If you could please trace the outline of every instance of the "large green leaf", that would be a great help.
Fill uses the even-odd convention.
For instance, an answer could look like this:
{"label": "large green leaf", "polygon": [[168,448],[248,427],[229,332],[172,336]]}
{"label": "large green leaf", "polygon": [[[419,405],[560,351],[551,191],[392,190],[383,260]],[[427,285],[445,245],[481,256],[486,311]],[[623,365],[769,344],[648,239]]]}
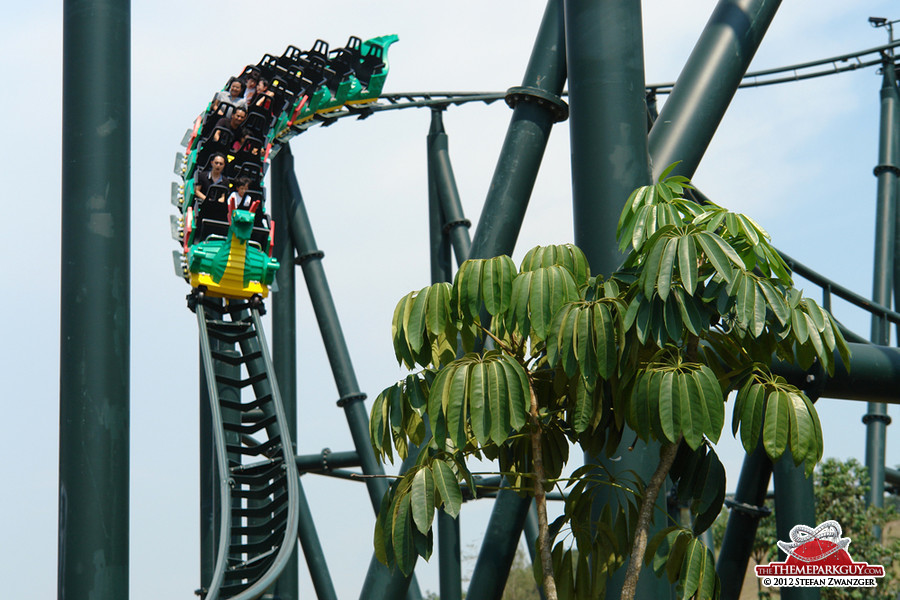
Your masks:
{"label": "large green leaf", "polygon": [[478,321],[481,307],[481,296],[482,272],[484,265],[484,260],[473,259],[463,262],[456,274],[453,285],[453,302],[455,311],[460,318],[467,318],[473,321]]}
{"label": "large green leaf", "polygon": [[656,283],[659,295],[661,299],[666,300],[671,287],[674,274],[675,261],[679,244],[679,239],[675,237],[667,238],[659,267],[659,272]]}
{"label": "large green leaf", "polygon": [[710,427],[705,401],[699,395],[699,391],[693,378],[690,373],[678,372],[675,377],[673,384],[673,397],[678,396],[681,407],[680,417],[682,430],[686,443],[695,450],[703,441],[703,436]]}
{"label": "large green leaf", "polygon": [[705,406],[708,427],[705,433],[713,443],[717,443],[724,425],[724,398],[717,378],[714,372],[707,365],[701,365],[697,370],[693,371],[692,376],[695,382],[699,395]]}
{"label": "large green leaf", "polygon": [[693,538],[687,546],[681,567],[682,575],[682,600],[688,600],[696,596],[701,599],[712,599],[716,585],[716,577],[714,559],[711,552],[699,538]]}
{"label": "large green leaf", "polygon": [[489,395],[491,388],[486,378],[486,365],[480,362],[476,362],[467,366],[468,374],[468,385],[466,389],[472,430],[475,437],[479,444],[485,445],[490,437],[492,409],[490,402]]}
{"label": "large green leaf", "polygon": [[443,510],[450,516],[454,518],[459,514],[462,502],[462,495],[457,478],[450,466],[446,463],[440,460],[435,460],[432,465],[434,484],[436,492],[435,501],[439,498],[443,506]]}
{"label": "large green leaf", "polygon": [[413,479],[410,491],[410,499],[413,521],[420,532],[426,534],[430,530],[434,515],[435,504],[435,485],[432,470],[426,465],[417,471]]}
{"label": "large green leaf", "polygon": [[741,441],[746,452],[750,453],[755,449],[759,441],[765,413],[766,399],[766,387],[759,383],[755,383],[751,380],[748,384],[748,392],[742,409],[741,420]]}
{"label": "large green leaf", "polygon": [[684,288],[691,296],[695,292],[698,279],[698,269],[696,243],[696,238],[694,234],[681,237],[678,244],[678,254],[679,274]]}
{"label": "large green leaf", "polygon": [[734,266],[743,267],[743,262],[734,250],[722,238],[715,234],[707,231],[701,231],[696,234],[696,238],[704,253],[719,275],[726,281],[731,282],[734,275]]}
{"label": "large green leaf", "polygon": [[593,325],[595,344],[595,352],[598,374],[605,379],[609,379],[615,373],[617,358],[616,340],[613,317],[605,302],[598,302],[592,307]]}
{"label": "large green leaf", "polygon": [[454,371],[447,386],[449,391],[445,396],[448,401],[444,412],[447,424],[448,436],[455,446],[460,448],[466,445],[468,438],[467,432],[468,404],[467,391],[469,364],[460,364]]}
{"label": "large green leaf", "polygon": [[659,374],[658,379],[658,413],[662,431],[669,442],[674,443],[678,438],[681,432],[681,395],[675,391],[675,372],[669,371]]}
{"label": "large green leaf", "polygon": [[525,424],[531,404],[531,389],[527,375],[517,361],[505,355],[500,355],[499,359],[503,367],[503,371],[506,376],[506,382],[508,394],[510,424],[514,430],[520,430]]}
{"label": "large green leaf", "polygon": [[787,447],[790,423],[790,412],[792,404],[786,392],[775,390],[768,395],[765,412],[765,419],[763,429],[763,443],[769,457],[774,461],[779,459]]}
{"label": "large green leaf", "polygon": [[391,539],[397,565],[404,574],[408,574],[412,572],[416,559],[417,554],[415,548],[413,534],[413,526],[410,508],[410,496],[407,492],[395,495],[394,504],[392,508],[393,513]]}

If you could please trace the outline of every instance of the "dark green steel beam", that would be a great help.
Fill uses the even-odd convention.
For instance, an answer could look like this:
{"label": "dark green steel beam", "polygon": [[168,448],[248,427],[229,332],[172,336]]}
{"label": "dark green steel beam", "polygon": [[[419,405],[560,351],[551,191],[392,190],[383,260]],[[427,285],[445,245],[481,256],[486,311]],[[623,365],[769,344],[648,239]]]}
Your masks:
{"label": "dark green steel beam", "polygon": [[326,448],[319,454],[297,456],[296,460],[299,472],[308,472],[327,471],[333,469],[352,467],[356,467],[360,465],[360,460],[358,452],[332,452]]}
{"label": "dark green steel beam", "polygon": [[[523,81],[523,85],[509,90],[506,101],[515,108],[472,243],[469,258],[488,258],[502,254],[512,255],[553,123],[564,118],[567,110],[560,97],[566,77],[564,20],[562,0],[549,0],[545,10]],[[511,492],[501,492],[497,498],[468,589],[467,600],[482,600],[498,598],[497,589],[502,593],[503,586],[513,561],[530,501]]]}
{"label": "dark green steel beam", "polygon": [[[272,295],[272,357],[276,380],[281,394],[283,407],[292,440],[295,446],[294,455],[298,444],[297,431],[297,375],[296,299],[295,270],[293,266],[295,251],[291,240],[288,217],[291,198],[282,177],[273,177],[269,208],[275,223],[275,244],[274,255],[282,266],[276,274],[276,291]],[[299,574],[297,549],[296,548],[275,587],[274,595],[282,600],[299,600]],[[271,167],[274,173],[280,173],[284,171],[286,157],[279,154],[274,157]],[[313,561],[313,565],[324,566],[324,555]],[[304,545],[304,551],[309,564],[310,558]],[[316,548],[310,544],[309,552],[315,552]],[[301,544],[305,535],[302,530],[300,536]],[[326,565],[324,573],[328,574]]]}
{"label": "dark green steel beam", "polygon": [[[289,145],[285,145],[280,152],[285,157],[280,175],[291,198],[291,204],[288,217],[292,239],[311,299],[339,395],[338,405],[344,409],[354,446],[359,456],[362,469],[366,475],[380,475],[384,472],[375,455],[369,439],[368,415],[364,405],[365,395],[359,389],[355,373],[321,260],[324,255],[318,248],[293,168],[293,160]],[[414,576],[404,577],[398,568],[392,576],[387,567],[375,560],[370,567],[361,596],[370,600],[399,598],[396,591],[408,588],[407,600],[419,600],[421,596]],[[379,477],[366,478],[366,485],[375,514],[388,487],[386,481]]]}
{"label": "dark green steel beam", "polygon": [[[449,155],[449,141],[443,125],[442,109],[432,108],[431,128],[428,137],[428,156],[430,191],[432,184],[438,200],[437,204],[441,217],[441,235],[450,239],[458,265],[467,260],[471,246],[471,242],[468,229],[472,223],[464,217],[461,203]],[[451,281],[451,278],[433,279],[433,281]]]}
{"label": "dark green steel beam", "polygon": [[[879,164],[874,170],[877,180],[876,222],[873,285],[873,302],[886,306],[891,306],[892,279],[895,267],[893,263],[896,240],[896,210],[898,175],[900,175],[900,157],[898,153],[898,104],[900,106],[893,58],[885,55],[882,68],[883,76],[881,92],[881,103],[879,149]],[[866,465],[870,474],[871,486],[868,500],[873,506],[882,507],[884,502],[884,482],[886,427],[890,421],[885,403],[869,402],[863,421],[866,425]],[[871,339],[874,344],[886,346],[890,343],[890,330],[888,322],[883,317],[873,316],[871,330]],[[876,537],[880,537],[880,527],[873,527]]]}
{"label": "dark green steel beam", "polygon": [[736,599],[740,597],[743,582],[752,551],[752,542],[755,538],[760,519],[767,514],[764,505],[772,472],[772,464],[761,443],[752,453],[745,456],[733,500],[726,502],[730,509],[728,520],[719,555],[716,562],[716,570],[721,583],[721,598],[726,599]]}
{"label": "dark green steel beam", "polygon": [[[453,272],[450,251],[452,234],[458,262],[462,262],[468,255],[470,243],[467,229],[462,228],[463,223],[458,217],[448,224],[447,211],[459,207],[459,199],[448,156],[445,163],[440,154],[447,154],[447,137],[443,129],[442,110],[433,108],[429,133],[427,137],[427,154],[429,197],[429,222],[431,283],[452,282]],[[462,600],[461,547],[459,518],[452,518],[441,510],[437,516],[439,579],[439,596],[445,600]],[[459,234],[460,228],[465,233]]]}
{"label": "dark green steel beam", "polygon": [[[776,531],[778,540],[790,540],[790,531],[795,525],[802,524],[812,527],[816,527],[815,500],[813,486],[813,476],[805,477],[803,465],[795,467],[789,452],[774,464],[773,469],[775,496]],[[821,597],[821,588],[801,587],[782,587],[780,596],[784,600],[814,600]],[[779,550],[779,560],[784,561],[786,557],[783,551]]]}
{"label": "dark green steel beam", "polygon": [[[594,274],[609,275],[621,265],[624,255],[619,251],[616,236],[617,217],[632,189],[651,183],[648,153],[641,8],[639,0],[611,0],[600,3],[587,0],[565,0],[566,48],[569,88],[574,228],[575,243],[585,252]],[[614,462],[602,457],[585,456],[587,462],[600,462],[616,476],[623,476],[631,470],[647,482],[654,472],[660,444],[639,443],[631,448],[634,435],[626,431]],[[664,598],[672,594],[671,587],[665,579],[656,577],[651,568],[645,567],[639,580],[636,597]],[[599,490],[596,500],[598,509],[609,504],[614,513],[623,509],[616,491]],[[619,597],[627,566],[610,576],[606,591],[608,597]],[[657,499],[657,515],[666,515],[666,492],[664,488]],[[651,527],[650,536],[667,524],[658,518]]]}
{"label": "dark green steel beam", "polygon": [[876,401],[891,404],[900,404],[900,348],[852,342],[848,344],[851,354],[850,369],[845,368],[839,356],[835,355],[836,367],[834,376],[813,372],[808,373],[796,366],[781,362],[773,362],[773,370],[796,385],[803,387],[807,385],[810,377],[814,378],[817,393],[820,397],[862,401]]}
{"label": "dark green steel beam", "polygon": [[589,0],[565,0],[566,26],[566,51],[569,79],[570,135],[575,243],[584,251],[595,274],[609,275],[621,265],[624,255],[619,251],[615,233],[619,214],[630,193],[637,187],[651,183],[647,139],[647,113],[644,90],[644,67],[642,45],[641,9],[639,0],[612,0],[600,3]]}
{"label": "dark green steel beam", "polygon": [[466,600],[497,600],[501,598],[515,555],[532,500],[528,498],[521,498],[515,492],[508,489],[502,489],[498,494],[485,534],[482,546],[479,553],[466,596]]}
{"label": "dark green steel beam", "polygon": [[130,3],[126,0],[64,0],[63,54],[60,363],[58,566],[58,597],[120,600],[129,596],[130,282]]}
{"label": "dark green steel beam", "polygon": [[[337,600],[337,597],[312,516],[309,504],[304,491],[301,477],[298,492],[298,500],[300,504],[298,528],[298,534],[299,540],[316,594],[317,600]],[[283,599],[286,596],[275,596]]]}
{"label": "dark green steel beam", "polygon": [[649,144],[654,181],[671,162],[682,161],[674,172],[689,177],[693,175],[761,41],[780,4],[780,0],[720,0],[704,29],[650,133]]}
{"label": "dark green steel beam", "polygon": [[511,254],[514,249],[552,126],[556,122],[565,118],[566,108],[560,97],[566,80],[565,43],[563,25],[562,0],[549,0],[521,86],[508,90],[507,103],[514,106],[513,114],[472,243],[471,258],[488,258],[502,254]]}

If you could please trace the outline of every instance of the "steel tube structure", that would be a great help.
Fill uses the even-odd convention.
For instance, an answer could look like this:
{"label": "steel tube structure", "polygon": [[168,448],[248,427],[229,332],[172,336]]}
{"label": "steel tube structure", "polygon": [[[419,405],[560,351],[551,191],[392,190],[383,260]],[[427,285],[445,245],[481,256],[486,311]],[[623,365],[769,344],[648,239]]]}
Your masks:
{"label": "steel tube structure", "polygon": [[[276,292],[272,294],[272,355],[275,374],[280,389],[283,407],[296,454],[298,405],[297,384],[296,292],[295,271],[292,267],[295,253],[288,225],[290,196],[285,186],[283,177],[273,177],[272,182],[270,210],[275,224],[274,240],[275,244],[274,254],[284,268],[280,268],[276,275]],[[275,595],[283,600],[295,600],[299,599],[298,558],[296,548],[274,590]],[[287,156],[276,155],[272,162],[273,173],[282,173],[286,166]],[[308,542],[303,548],[309,565],[324,565],[324,556],[318,557],[311,562],[306,546],[310,546],[309,552],[315,552],[315,546]],[[311,515],[301,515],[301,523],[312,523]],[[300,484],[301,496],[305,502],[301,479]],[[300,539],[303,543],[304,531],[300,531]]]}
{"label": "steel tube structure", "polygon": [[[893,58],[886,55],[883,62],[879,146],[879,163],[874,170],[877,182],[876,221],[873,285],[873,302],[885,306],[890,306],[893,283],[896,218],[897,184],[900,167],[898,160],[898,106],[899,102]],[[871,487],[868,500],[871,505],[883,507],[886,430],[887,425],[890,421],[885,403],[869,402],[863,421],[866,425],[866,463],[871,480]],[[874,344],[885,346],[889,344],[890,330],[888,323],[883,317],[872,315],[871,339]],[[874,527],[876,537],[880,537],[880,527]]]}
{"label": "steel tube structure", "polygon": [[673,173],[692,177],[780,4],[780,0],[720,0],[713,12],[650,133],[649,144],[654,181],[669,164],[681,161]]}
{"label": "steel tube structure", "polygon": [[725,502],[731,508],[716,567],[721,584],[721,597],[728,599],[739,598],[746,571],[752,552],[752,541],[756,535],[760,519],[766,514],[764,505],[772,472],[772,465],[761,442],[753,452],[745,456],[733,500]]}
{"label": "steel tube structure", "polygon": [[[470,258],[488,258],[502,254],[512,255],[553,123],[564,118],[567,108],[560,98],[565,83],[566,73],[564,22],[562,0],[549,0],[546,7],[521,87],[509,89],[506,102],[515,107],[470,250]],[[512,563],[530,502],[512,492],[501,491],[496,501],[466,596],[468,600],[485,600],[497,597],[498,586],[501,593]]]}
{"label": "steel tube structure", "polygon": [[[588,0],[565,0],[566,51],[569,81],[570,126],[575,244],[584,251],[594,274],[609,275],[619,267],[625,256],[618,249],[616,230],[619,214],[630,193],[637,187],[651,183],[648,155],[641,7],[639,0],[615,0],[599,3]],[[586,456],[585,461],[599,461],[616,477],[632,470],[647,482],[654,472],[656,461],[647,459],[658,455],[659,444],[639,442],[630,448],[635,435],[625,433],[615,462],[599,457]],[[638,582],[637,597],[664,598],[672,594],[670,585],[645,567]],[[607,581],[607,596],[620,596],[627,566],[623,566]],[[600,489],[597,493],[597,509],[610,504],[614,513],[622,508],[616,493]],[[657,499],[660,516],[666,514],[664,488]],[[657,520],[649,536],[666,525]]]}
{"label": "steel tube structure", "polygon": [[[464,216],[460,199],[449,155],[449,141],[443,125],[442,109],[432,108],[431,126],[428,137],[429,188],[431,194],[432,186],[436,197],[442,224],[441,229],[442,237],[446,237],[452,246],[458,266],[467,259],[471,248],[471,240],[468,230],[471,224]],[[444,279],[451,282],[452,278]]]}
{"label": "steel tube structure", "polygon": [[[284,166],[280,174],[291,198],[291,204],[288,216],[292,238],[310,295],[339,395],[338,405],[343,408],[363,472],[368,475],[380,475],[385,472],[377,461],[369,439],[368,416],[363,403],[366,396],[359,389],[355,373],[321,260],[324,255],[318,248],[293,169],[292,153],[286,145],[280,152],[284,157]],[[401,589],[408,589],[407,600],[419,600],[421,596],[414,576],[404,577],[398,568],[393,576],[386,567],[373,558],[362,592],[362,598],[370,599],[402,597]],[[377,515],[382,498],[389,487],[383,478],[366,478],[366,485],[374,511]]]}
{"label": "steel tube structure", "polygon": [[64,0],[63,57],[60,330],[58,596],[64,598],[122,599],[129,596],[130,295],[130,4],[128,0]]}
{"label": "steel tube structure", "polygon": [[[790,531],[796,524],[803,524],[812,527],[816,526],[815,501],[812,475],[806,478],[803,465],[795,467],[789,451],[773,465],[773,474],[775,493],[775,512],[777,540],[790,540]],[[782,587],[780,596],[785,600],[814,600],[821,597],[821,589],[810,587]],[[784,561],[786,557],[783,551],[779,551],[779,560]]]}

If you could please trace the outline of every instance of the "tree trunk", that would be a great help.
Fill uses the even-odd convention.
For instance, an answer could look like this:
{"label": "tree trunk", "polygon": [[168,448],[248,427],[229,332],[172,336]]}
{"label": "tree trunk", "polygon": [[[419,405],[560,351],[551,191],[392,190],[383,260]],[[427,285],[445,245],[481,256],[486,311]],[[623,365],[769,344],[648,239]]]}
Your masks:
{"label": "tree trunk", "polygon": [[531,437],[534,474],[534,495],[538,517],[538,550],[543,576],[543,588],[547,600],[557,600],[557,592],[552,568],[551,551],[549,547],[549,529],[547,513],[546,498],[544,487],[545,478],[542,459],[541,438],[541,429],[537,401],[533,386],[529,385],[530,390],[532,429]]}
{"label": "tree trunk", "polygon": [[637,524],[634,542],[622,590],[621,600],[634,600],[637,584],[648,540],[648,530],[658,495],[674,461],[681,441],[672,444],[667,444],[662,447],[659,464],[644,491]]}

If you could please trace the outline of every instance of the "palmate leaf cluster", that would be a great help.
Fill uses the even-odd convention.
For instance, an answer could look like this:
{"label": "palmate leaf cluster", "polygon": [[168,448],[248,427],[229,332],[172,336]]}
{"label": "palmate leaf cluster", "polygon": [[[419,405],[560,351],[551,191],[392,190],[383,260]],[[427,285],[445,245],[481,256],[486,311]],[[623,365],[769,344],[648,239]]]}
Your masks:
{"label": "palmate leaf cluster", "polygon": [[[773,461],[787,452],[810,473],[822,453],[821,428],[813,405],[801,390],[770,372],[773,357],[809,368],[815,363],[833,373],[836,355],[848,363],[848,348],[830,314],[794,289],[789,271],[762,228],[751,219],[711,204],[701,206],[682,196],[689,183],[682,177],[663,178],[662,182],[636,190],[627,201],[617,228],[622,250],[632,247],[621,269],[607,279],[592,276],[584,254],[571,244],[533,248],[518,266],[507,256],[463,262],[452,283],[439,283],[408,294],[397,304],[392,323],[393,346],[399,363],[414,372],[380,394],[373,404],[370,425],[371,441],[382,459],[406,458],[411,444],[419,448],[416,464],[392,485],[380,512],[374,541],[379,559],[409,572],[418,556],[430,556],[432,515],[438,508],[456,516],[464,494],[477,494],[465,460],[470,456],[495,460],[507,483],[522,494],[533,494],[534,470],[530,435],[538,431],[545,469],[544,488],[560,487],[567,497],[564,515],[554,526],[553,562],[565,597],[602,597],[606,576],[621,565],[632,544],[644,481],[618,481],[598,466],[584,467],[565,480],[559,479],[572,443],[595,455],[616,449],[628,428],[641,439],[679,445],[671,475],[682,501],[692,506],[694,527],[670,529],[652,544],[645,556],[679,584],[683,597],[715,597],[718,587],[709,555],[695,537],[711,525],[724,500],[725,472],[713,449],[724,426],[724,404],[730,391],[737,391],[732,430],[751,451],[760,439]],[[616,489],[630,509],[618,515],[592,515],[592,498],[599,485]]]}

